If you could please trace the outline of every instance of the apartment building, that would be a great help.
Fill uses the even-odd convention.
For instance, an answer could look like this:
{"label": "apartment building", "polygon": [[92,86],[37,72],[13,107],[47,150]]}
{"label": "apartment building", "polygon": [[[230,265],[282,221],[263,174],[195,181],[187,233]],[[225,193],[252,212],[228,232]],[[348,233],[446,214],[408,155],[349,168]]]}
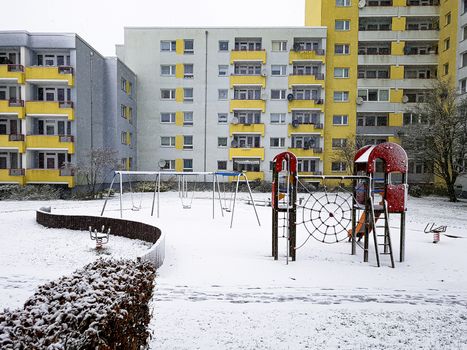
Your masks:
{"label": "apartment building", "polygon": [[[327,70],[326,95],[341,97],[341,90],[348,91],[348,98],[344,101],[327,98],[325,112],[326,118],[325,141],[329,143],[339,143],[334,139],[354,134],[367,145],[386,141],[399,142],[406,125],[420,122],[419,118],[410,112],[416,103],[423,102],[426,92],[437,77],[450,78],[454,85],[458,80],[462,86],[463,77],[457,63],[458,59],[467,48],[459,51],[463,44],[456,45],[458,41],[457,36],[465,32],[457,25],[460,8],[464,9],[466,1],[449,0],[352,0],[306,0],[305,24],[312,26],[320,25],[328,27],[327,46]],[[433,181],[433,177],[426,165],[409,161],[409,182],[426,182]],[[345,127],[332,123],[343,112],[345,116],[344,121]],[[325,167],[326,172],[337,170],[337,167],[330,169]]]}
{"label": "apartment building", "polygon": [[163,169],[181,171],[202,171],[227,170],[246,171],[250,179],[260,179],[271,180],[270,162],[275,155],[286,150],[292,150],[299,158],[299,171],[303,173],[321,173],[325,167],[326,143],[324,138],[326,127],[324,108],[326,99],[326,27],[295,27],[291,28],[125,28],[124,44],[117,47],[117,56],[137,74],[138,80],[137,92],[138,96],[138,170]]}
{"label": "apartment building", "polygon": [[[0,183],[27,184],[61,184],[72,188],[77,184],[74,166],[86,161],[89,150],[97,148],[111,147],[119,151],[119,158],[136,159],[136,150],[130,149],[134,143],[130,136],[136,134],[130,120],[136,120],[136,109],[134,98],[135,75],[118,60],[104,58],[76,34],[60,33],[30,33],[22,31],[1,31],[0,36]],[[116,147],[113,139],[117,134],[120,139],[120,130],[125,132],[125,147]],[[125,115],[126,122],[122,122],[120,116],[120,105],[125,107],[125,113],[132,108],[133,116]],[[124,97],[120,91],[120,85],[126,79]],[[125,166],[131,166],[130,161],[125,160]],[[112,102],[116,105],[112,110],[109,106]]]}

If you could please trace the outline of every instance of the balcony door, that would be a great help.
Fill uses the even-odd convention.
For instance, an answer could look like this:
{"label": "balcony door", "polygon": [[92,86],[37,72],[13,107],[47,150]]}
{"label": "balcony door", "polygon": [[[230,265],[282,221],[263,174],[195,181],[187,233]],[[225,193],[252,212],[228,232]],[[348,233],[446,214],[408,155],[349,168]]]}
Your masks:
{"label": "balcony door", "polygon": [[8,153],[6,152],[0,152],[0,169],[8,169]]}

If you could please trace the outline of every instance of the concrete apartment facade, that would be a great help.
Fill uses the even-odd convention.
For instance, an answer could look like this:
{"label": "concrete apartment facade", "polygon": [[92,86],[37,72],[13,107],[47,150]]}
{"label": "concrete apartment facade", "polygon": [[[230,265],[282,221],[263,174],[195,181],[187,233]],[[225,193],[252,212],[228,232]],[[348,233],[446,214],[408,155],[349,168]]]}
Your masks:
{"label": "concrete apartment facade", "polygon": [[[61,184],[73,189],[78,183],[73,167],[86,161],[87,154],[92,149],[111,147],[118,151],[119,158],[136,158],[136,150],[131,148],[131,143],[124,145],[109,138],[109,125],[118,130],[112,133],[120,138],[120,130],[136,135],[133,126],[122,125],[115,112],[120,113],[120,104],[126,104],[133,107],[134,115],[132,120],[136,120],[136,103],[132,96],[126,92],[128,98],[122,97],[119,91],[120,81],[123,76],[135,86],[137,77],[117,59],[106,59],[76,34],[60,33],[30,33],[22,31],[0,31],[0,183],[27,184]],[[115,109],[110,109],[109,101],[116,104]]]}
{"label": "concrete apartment facade", "polygon": [[181,171],[202,171],[231,170],[246,171],[250,179],[271,180],[270,162],[275,155],[286,150],[292,150],[299,158],[299,171],[305,173],[321,173],[325,165],[326,147],[323,136],[326,128],[324,111],[325,95],[325,67],[326,29],[322,27],[299,27],[295,28],[125,28],[125,44],[117,47],[117,56],[138,75],[138,170],[167,169]]}

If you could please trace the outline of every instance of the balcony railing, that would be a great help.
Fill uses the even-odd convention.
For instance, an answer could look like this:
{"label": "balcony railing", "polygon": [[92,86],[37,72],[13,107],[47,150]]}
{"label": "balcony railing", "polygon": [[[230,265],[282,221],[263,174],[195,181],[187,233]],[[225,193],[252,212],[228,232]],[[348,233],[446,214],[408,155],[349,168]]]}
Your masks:
{"label": "balcony railing", "polygon": [[10,134],[9,137],[9,141],[24,141],[25,138],[23,134]]}
{"label": "balcony railing", "polygon": [[439,0],[407,0],[406,5],[409,6],[438,6],[439,4]]}
{"label": "balcony railing", "polygon": [[391,53],[391,49],[389,48],[359,48],[358,51],[358,55],[390,55]]}
{"label": "balcony railing", "polygon": [[8,101],[9,108],[10,107],[24,107],[24,101],[16,98],[10,98]]}
{"label": "balcony railing", "polygon": [[60,176],[74,176],[75,174],[75,173],[74,169],[70,168],[62,168],[64,169],[60,169]]}
{"label": "balcony railing", "polygon": [[9,169],[9,176],[24,176],[25,174],[25,169],[18,168],[20,169]]}
{"label": "balcony railing", "polygon": [[315,49],[309,50],[298,47],[294,44],[294,46],[291,51],[291,52],[304,53],[313,53],[318,56],[324,56],[325,54],[325,49]]}
{"label": "balcony railing", "polygon": [[297,73],[296,72],[292,74],[289,75],[294,77],[296,76],[310,77],[314,77],[315,80],[324,80],[324,74],[322,73],[307,74]]}
{"label": "balcony railing", "polygon": [[15,64],[8,64],[7,67],[8,72],[24,72],[24,66]]}
{"label": "balcony railing", "polygon": [[366,6],[373,7],[383,7],[392,6],[393,4],[392,0],[369,0],[366,2]]}
{"label": "balcony railing", "polygon": [[58,69],[58,73],[61,74],[73,74],[74,70],[73,72],[73,67],[69,66],[59,66]]}

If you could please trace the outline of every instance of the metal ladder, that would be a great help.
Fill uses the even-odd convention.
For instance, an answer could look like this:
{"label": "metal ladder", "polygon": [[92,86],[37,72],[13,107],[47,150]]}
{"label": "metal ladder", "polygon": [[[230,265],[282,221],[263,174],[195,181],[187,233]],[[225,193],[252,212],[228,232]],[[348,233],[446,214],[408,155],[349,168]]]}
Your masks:
{"label": "metal ladder", "polygon": [[[389,219],[387,204],[387,200],[383,200],[383,209],[375,215],[375,211],[372,198],[370,198],[370,211],[371,219],[370,223],[373,234],[377,264],[378,267],[380,267],[380,257],[383,255],[390,255],[391,267],[395,269],[395,266],[392,247],[390,234]],[[379,222],[384,221],[384,225],[376,225],[377,219]],[[382,251],[380,254],[380,247],[382,247]],[[381,234],[381,229],[384,231]]]}

